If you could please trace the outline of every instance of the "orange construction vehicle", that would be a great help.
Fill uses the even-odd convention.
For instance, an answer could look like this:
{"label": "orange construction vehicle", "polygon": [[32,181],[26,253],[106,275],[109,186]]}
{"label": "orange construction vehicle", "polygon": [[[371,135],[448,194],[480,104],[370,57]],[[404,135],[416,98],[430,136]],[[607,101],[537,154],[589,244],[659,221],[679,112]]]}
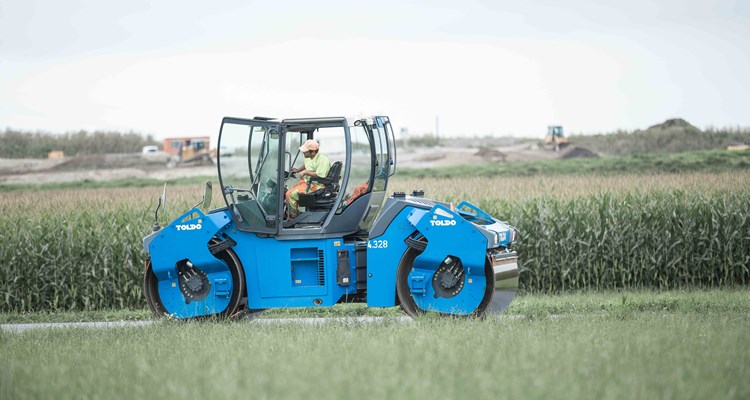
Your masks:
{"label": "orange construction vehicle", "polygon": [[210,162],[212,157],[210,146],[210,137],[174,137],[164,139],[164,152],[170,156],[170,162],[177,164],[191,163],[196,162]]}

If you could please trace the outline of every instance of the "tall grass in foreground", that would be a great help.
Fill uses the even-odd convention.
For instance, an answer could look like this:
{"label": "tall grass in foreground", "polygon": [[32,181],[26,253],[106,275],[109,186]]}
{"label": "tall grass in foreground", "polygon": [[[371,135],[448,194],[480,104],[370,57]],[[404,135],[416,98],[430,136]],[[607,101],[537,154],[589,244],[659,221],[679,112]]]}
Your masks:
{"label": "tall grass in foreground", "polygon": [[[429,197],[447,201],[469,200],[519,228],[522,237],[517,247],[522,265],[521,286],[528,291],[554,292],[571,289],[720,287],[747,284],[750,279],[750,181],[748,173],[667,175],[642,178],[633,176],[588,178],[577,177],[510,179],[504,178],[474,178],[462,180],[396,181],[393,190],[408,190],[420,184]],[[143,269],[142,238],[149,233],[153,220],[153,208],[160,189],[98,189],[0,193],[0,311],[77,310],[144,306],[141,285]],[[200,187],[196,185],[169,188],[168,211],[161,221],[174,218],[199,200]],[[220,204],[218,194],[214,193],[214,204]]]}
{"label": "tall grass in foreground", "polygon": [[[577,317],[594,314],[607,318],[622,318],[639,314],[715,314],[720,313],[742,315],[750,315],[750,289],[702,289],[655,291],[651,290],[586,290],[561,293],[519,293],[509,307],[501,315],[511,319],[526,318],[531,319],[546,318]],[[53,323],[103,321],[134,321],[151,319],[153,316],[149,309],[119,309],[110,309],[70,311],[12,312],[0,312],[0,324]],[[265,319],[284,320],[299,318],[345,318],[358,317],[403,318],[404,314],[399,307],[375,308],[359,303],[351,303],[322,308],[299,308],[271,309],[252,316],[252,320],[259,320],[259,323],[266,323]],[[248,318],[238,318],[237,321],[244,321]]]}
{"label": "tall grass in foreground", "polygon": [[78,329],[42,330],[18,334],[0,333],[0,397],[9,399],[36,398],[272,398],[295,399],[339,398],[408,399],[482,399],[509,398],[538,399],[560,398],[583,399],[663,398],[686,399],[747,399],[750,395],[750,335],[750,323],[745,312],[710,309],[704,312],[629,312],[600,315],[590,313],[549,318],[513,318],[478,320],[423,318],[409,324],[386,318],[382,323],[262,324],[247,322],[219,323],[176,323],[162,320],[149,327],[92,330]]}

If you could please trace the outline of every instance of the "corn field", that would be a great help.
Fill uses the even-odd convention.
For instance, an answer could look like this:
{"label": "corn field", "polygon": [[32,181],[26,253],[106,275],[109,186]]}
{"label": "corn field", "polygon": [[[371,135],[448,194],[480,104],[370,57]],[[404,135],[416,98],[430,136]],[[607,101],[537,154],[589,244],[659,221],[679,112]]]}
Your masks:
{"label": "corn field", "polygon": [[[423,188],[428,197],[446,201],[468,200],[517,227],[521,238],[517,246],[522,267],[521,286],[525,291],[552,292],[582,289],[728,287],[749,284],[750,277],[750,172],[731,173],[606,177],[474,178],[421,180],[411,179],[395,180],[389,191]],[[142,238],[148,234],[153,223],[153,211],[160,187],[133,189],[52,190],[0,192],[0,311],[83,310],[145,307],[141,290],[143,267]],[[201,187],[177,186],[168,189],[168,212],[159,218],[163,222],[175,217],[199,201]],[[219,205],[221,200],[215,190],[214,204]]]}

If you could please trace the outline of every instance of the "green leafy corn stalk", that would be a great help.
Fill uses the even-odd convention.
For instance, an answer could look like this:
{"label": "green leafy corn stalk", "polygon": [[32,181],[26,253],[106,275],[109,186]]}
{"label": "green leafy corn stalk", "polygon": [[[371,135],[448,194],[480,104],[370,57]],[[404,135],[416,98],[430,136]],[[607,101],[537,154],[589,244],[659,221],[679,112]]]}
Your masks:
{"label": "green leafy corn stalk", "polygon": [[[490,213],[508,221],[519,229],[520,240],[515,247],[520,256],[521,273],[520,284],[524,291],[551,293],[584,289],[653,289],[730,287],[748,285],[750,278],[750,189],[705,191],[675,189],[628,193],[594,193],[562,199],[547,195],[512,200],[488,197],[479,198],[477,204]],[[119,193],[123,200],[82,200],[71,193],[49,192],[50,196],[72,196],[73,200],[47,199],[48,204],[36,204],[39,195],[18,195],[18,199],[0,204],[0,311],[99,310],[117,308],[141,308],[145,306],[142,293],[143,265],[142,240],[153,223],[153,204],[123,189]],[[162,221],[172,219],[195,202],[192,187],[190,193],[170,204],[170,213],[161,217]]]}

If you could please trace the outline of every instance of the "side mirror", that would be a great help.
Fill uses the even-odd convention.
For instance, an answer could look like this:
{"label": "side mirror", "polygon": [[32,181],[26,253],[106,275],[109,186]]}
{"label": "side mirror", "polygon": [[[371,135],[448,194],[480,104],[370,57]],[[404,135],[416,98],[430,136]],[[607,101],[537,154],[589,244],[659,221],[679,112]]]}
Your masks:
{"label": "side mirror", "polygon": [[165,181],[162,194],[159,199],[159,204],[160,204],[162,209],[166,209],[166,190],[167,184]]}
{"label": "side mirror", "polygon": [[207,180],[206,184],[202,202],[204,210],[208,211],[210,207],[212,199],[212,182]]}

